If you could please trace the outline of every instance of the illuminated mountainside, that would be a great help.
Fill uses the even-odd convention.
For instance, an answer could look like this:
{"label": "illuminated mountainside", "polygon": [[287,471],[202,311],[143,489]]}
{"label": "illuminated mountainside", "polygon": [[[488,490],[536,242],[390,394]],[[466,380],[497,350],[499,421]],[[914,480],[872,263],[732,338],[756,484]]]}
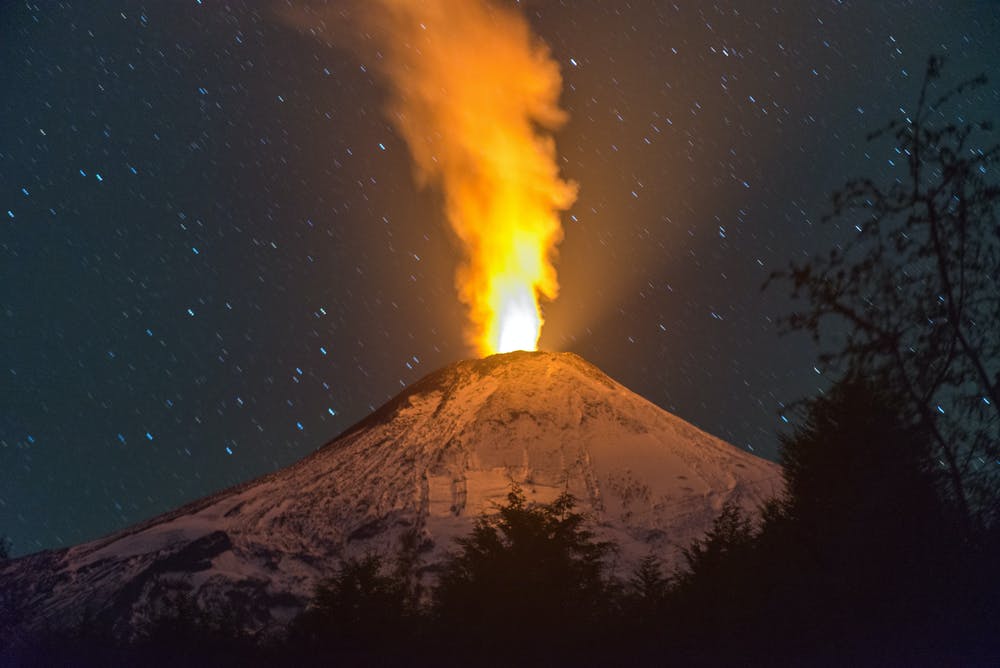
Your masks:
{"label": "illuminated mountainside", "polygon": [[405,537],[416,547],[428,578],[456,537],[469,532],[476,517],[504,499],[513,480],[521,485],[529,499],[548,502],[566,489],[577,497],[580,508],[593,517],[600,535],[621,545],[617,573],[626,576],[636,561],[652,551],[674,564],[680,548],[703,533],[726,500],[734,498],[750,509],[780,488],[780,468],[717,440],[638,396],[573,354],[518,352],[454,364],[423,378],[373,414],[299,463],[94,542],[17,559],[0,571],[0,591],[8,591],[8,627],[60,626],[78,620],[86,610],[97,620],[117,621],[120,630],[155,613],[155,601],[167,591],[187,591],[208,608],[242,609],[249,626],[278,626],[300,610],[318,577],[330,574],[340,558],[369,552],[398,553]]}

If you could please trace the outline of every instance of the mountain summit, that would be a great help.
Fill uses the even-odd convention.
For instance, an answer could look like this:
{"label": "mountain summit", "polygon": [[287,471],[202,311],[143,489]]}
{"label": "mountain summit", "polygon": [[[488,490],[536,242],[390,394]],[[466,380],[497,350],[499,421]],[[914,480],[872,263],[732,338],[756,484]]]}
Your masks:
{"label": "mountain summit", "polygon": [[373,552],[396,555],[405,545],[429,577],[458,537],[467,534],[478,516],[504,501],[513,483],[519,484],[529,499],[548,503],[567,490],[593,522],[598,536],[620,544],[618,574],[627,575],[635,561],[652,552],[675,564],[680,548],[704,534],[725,501],[734,499],[749,510],[780,489],[780,468],[716,439],[633,393],[579,357],[569,353],[517,352],[453,364],[422,378],[374,413],[296,464],[95,541],[71,548],[29,555],[0,568],[0,590],[8,593],[6,626],[25,629],[71,625],[84,617],[111,623],[123,630],[157,613],[157,602],[171,592],[186,592],[206,608],[239,608],[250,626],[279,628],[303,608],[317,579],[331,574],[341,559]]}

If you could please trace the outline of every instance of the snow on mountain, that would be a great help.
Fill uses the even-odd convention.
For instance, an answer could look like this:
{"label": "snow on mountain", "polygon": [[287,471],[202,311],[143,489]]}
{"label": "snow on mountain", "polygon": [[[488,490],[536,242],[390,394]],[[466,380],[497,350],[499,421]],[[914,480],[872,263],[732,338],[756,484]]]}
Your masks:
{"label": "snow on mountain", "polygon": [[618,574],[627,575],[638,559],[652,552],[673,565],[681,548],[703,534],[726,500],[735,499],[749,510],[781,489],[780,467],[728,445],[641,398],[572,353],[517,352],[453,364],[423,378],[360,423],[298,463],[111,535],[76,547],[26,556],[0,569],[1,621],[11,631],[76,623],[85,613],[95,620],[115,623],[122,632],[156,613],[165,593],[183,591],[197,598],[203,607],[237,609],[250,626],[278,628],[301,610],[318,578],[331,574],[341,559],[371,552],[397,554],[404,543],[417,553],[428,575],[478,516],[504,501],[512,483],[518,483],[530,499],[547,503],[568,490],[592,519],[599,536],[619,543]]}

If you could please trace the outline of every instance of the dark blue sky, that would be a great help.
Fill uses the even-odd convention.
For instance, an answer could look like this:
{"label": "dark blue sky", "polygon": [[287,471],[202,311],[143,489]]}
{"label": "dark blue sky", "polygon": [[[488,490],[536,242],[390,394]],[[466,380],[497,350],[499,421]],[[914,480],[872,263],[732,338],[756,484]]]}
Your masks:
{"label": "dark blue sky", "polygon": [[[77,543],[296,460],[317,448],[414,380],[442,365],[469,356],[452,275],[460,257],[444,222],[439,194],[415,188],[406,147],[381,114],[384,91],[363,62],[281,25],[264,2],[11,2],[0,7],[0,214],[0,379],[0,532],[13,540],[15,554]],[[580,183],[580,196],[567,217],[559,264],[562,296],[548,308],[542,347],[577,352],[648,399],[734,444],[773,458],[782,405],[824,385],[809,341],[779,337],[773,320],[789,308],[783,290],[759,291],[769,272],[850,232],[820,225],[829,194],[848,177],[866,173],[887,182],[897,169],[891,144],[865,142],[865,134],[914,103],[928,54],[946,55],[945,83],[999,67],[1000,4],[993,2],[524,2],[525,12],[564,70],[563,103],[572,120],[556,135],[564,174]],[[1000,93],[994,80],[951,114],[997,115]]]}

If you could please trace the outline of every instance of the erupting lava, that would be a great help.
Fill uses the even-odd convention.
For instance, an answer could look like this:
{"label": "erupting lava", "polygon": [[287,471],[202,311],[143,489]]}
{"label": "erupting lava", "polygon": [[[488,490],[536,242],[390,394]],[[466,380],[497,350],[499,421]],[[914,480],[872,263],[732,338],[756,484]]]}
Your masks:
{"label": "erupting lava", "polygon": [[455,276],[459,295],[470,311],[469,339],[480,354],[535,349],[543,320],[538,299],[555,299],[559,289],[553,259],[562,235],[559,213],[569,208],[576,197],[576,185],[559,177],[554,141],[549,133],[564,122],[565,114],[558,105],[562,76],[546,45],[532,35],[525,18],[515,11],[482,0],[370,0],[356,5],[356,17],[361,23],[364,43],[352,45],[371,58],[390,85],[387,115],[410,147],[419,183],[439,185],[444,195],[446,215],[466,254]]}
{"label": "erupting lava", "polygon": [[536,349],[542,323],[537,301],[530,289],[520,280],[515,280],[516,285],[511,289],[510,294],[500,294],[500,306],[495,319],[497,330],[495,338],[492,334],[488,337],[489,342],[495,340],[494,352],[502,353],[523,350],[531,351]]}

